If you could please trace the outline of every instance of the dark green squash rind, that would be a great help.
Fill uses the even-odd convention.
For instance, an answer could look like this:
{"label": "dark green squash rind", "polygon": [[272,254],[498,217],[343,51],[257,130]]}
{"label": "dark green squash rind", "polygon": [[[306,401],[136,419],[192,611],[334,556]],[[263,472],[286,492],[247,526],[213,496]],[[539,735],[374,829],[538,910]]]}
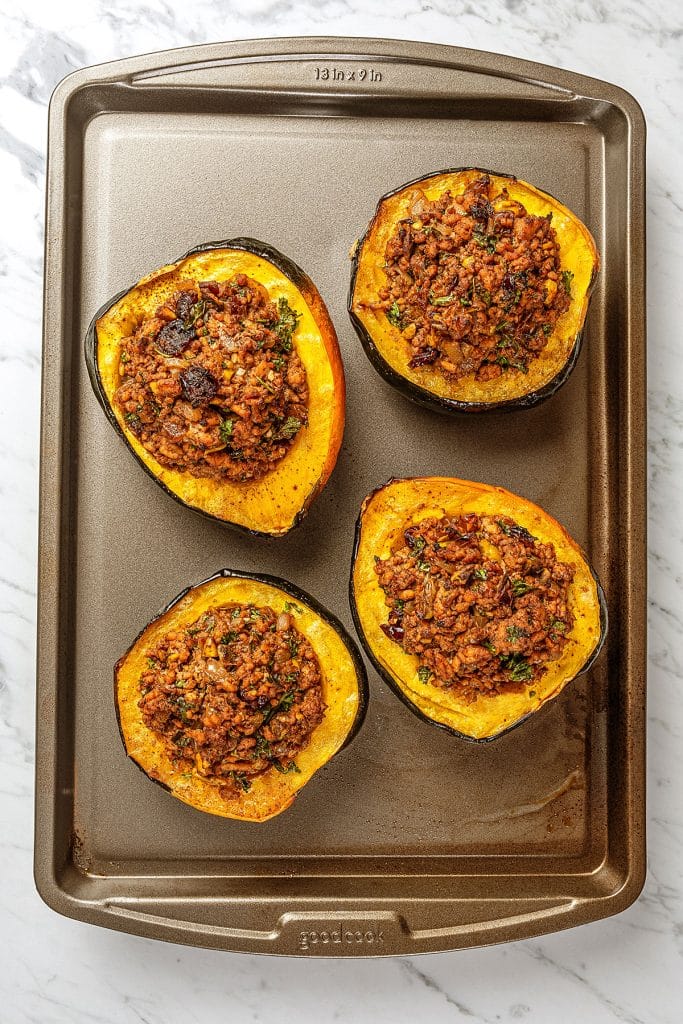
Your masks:
{"label": "dark green squash rind", "polygon": [[[518,180],[516,176],[484,168],[463,166],[448,168],[432,172],[406,182],[382,195],[378,201],[373,215],[363,235],[358,242],[352,257],[352,269],[347,304],[347,311],[356,333],[371,364],[384,380],[410,400],[430,410],[449,415],[453,415],[483,412],[507,412],[531,408],[547,400],[558,391],[567,380],[576,365],[582,347],[583,329],[578,331],[571,351],[561,370],[547,384],[533,392],[512,399],[488,403],[466,402],[439,396],[404,377],[388,363],[380,353],[371,335],[353,309],[353,302],[360,255],[364,244],[385,200],[398,193],[431,178],[473,170],[514,181]],[[597,278],[595,268],[585,296],[589,299]],[[545,190],[537,189],[552,200],[559,202],[555,196]]]}
{"label": "dark green squash rind", "polygon": [[307,593],[290,582],[268,574],[250,573],[224,568],[196,584],[186,587],[154,616],[140,631],[124,653],[116,662],[114,668],[114,702],[117,726],[126,755],[147,778],[171,794],[171,789],[166,783],[149,775],[145,768],[128,752],[121,722],[118,698],[118,672],[125,660],[152,623],[166,614],[192,591],[219,578],[236,578],[252,580],[276,587],[312,610],[338,633],[354,664],[358,686],[359,701],[356,715],[343,744],[324,764],[327,764],[353,741],[363,724],[367,710],[369,698],[369,688],[365,664],[355,641],[338,618]]}
{"label": "dark green squash rind", "polygon": [[[481,738],[472,737],[446,724],[429,717],[410,699],[391,674],[384,667],[376,656],[365,634],[355,600],[354,570],[360,539],[362,524],[362,511],[356,520],[349,584],[349,604],[355,628],[363,649],[380,677],[400,700],[407,707],[423,722],[441,729],[460,739],[476,745],[484,745],[492,742],[513,731],[552,703],[557,697],[553,698],[540,708],[531,711],[517,720],[513,724],[493,735]],[[596,585],[600,609],[600,636],[596,644],[580,671],[563,686],[561,693],[577,678],[584,674],[591,668],[601,651],[606,640],[608,627],[608,610],[604,591],[590,563],[586,560]],[[378,492],[394,482],[398,482],[398,478],[390,478],[384,484],[370,492],[365,500],[369,503],[372,497]]]}
{"label": "dark green squash rind", "polygon": [[[245,535],[265,539],[276,539],[292,532],[305,518],[313,501],[318,493],[318,489],[313,490],[285,533],[275,534],[254,529],[222,519],[198,507],[187,503],[160,479],[131,446],[112,409],[102,385],[97,358],[97,323],[112,307],[137,286],[137,281],[130,286],[121,290],[101,306],[92,318],[85,335],[84,348],[85,361],[91,385],[99,404],[116,432],[138,463],[163,491],[183,507],[204,518]],[[266,243],[249,237],[238,237],[233,239],[204,243],[189,250],[168,265],[173,265],[199,253],[217,249],[230,249],[244,251],[263,258],[274,265],[301,291],[308,286],[316,289],[308,275],[293,261]]]}

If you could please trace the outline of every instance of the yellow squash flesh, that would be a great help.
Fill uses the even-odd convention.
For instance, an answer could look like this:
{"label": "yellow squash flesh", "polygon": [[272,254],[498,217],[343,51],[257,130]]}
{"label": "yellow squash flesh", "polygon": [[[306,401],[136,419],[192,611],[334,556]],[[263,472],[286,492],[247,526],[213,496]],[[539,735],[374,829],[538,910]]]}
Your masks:
{"label": "yellow squash flesh", "polygon": [[[262,822],[284,811],[315,772],[331,759],[351,738],[361,723],[365,708],[365,681],[362,663],[349,638],[344,639],[337,627],[306,601],[306,596],[293,588],[286,590],[264,578],[235,575],[219,575],[189,590],[147,626],[115,667],[115,695],[120,730],[126,751],[148,777],[166,787],[173,796],[199,810],[219,816],[247,821]],[[250,790],[226,799],[219,793],[219,784],[178,762],[174,764],[162,740],[144,723],[138,703],[140,699],[139,678],[147,666],[147,658],[162,637],[172,630],[184,628],[210,608],[230,603],[268,607],[280,614],[292,601],[299,610],[291,611],[296,627],[310,642],[319,660],[322,676],[323,698],[327,706],[323,720],[312,734],[309,743],[295,758],[300,773],[282,774],[273,769],[253,779]]]}
{"label": "yellow squash flesh", "polygon": [[559,244],[562,269],[573,272],[571,305],[560,319],[541,354],[530,362],[527,374],[511,368],[491,381],[479,381],[472,375],[452,382],[431,367],[411,368],[409,363],[412,353],[399,328],[390,323],[383,309],[376,308],[380,289],[386,286],[387,280],[383,267],[387,242],[401,219],[409,216],[419,188],[431,202],[449,189],[455,197],[483,173],[481,169],[469,168],[436,173],[418,180],[383,198],[357,252],[349,309],[368,353],[377,368],[399,388],[401,379],[421,390],[424,396],[442,400],[441,408],[480,408],[532,404],[521,400],[534,396],[534,403],[553,391],[564,380],[563,371],[573,365],[594,279],[599,268],[599,258],[593,237],[578,217],[552,196],[527,183],[510,176],[486,171],[497,191],[506,188],[510,199],[522,203],[529,214],[543,217],[550,213]]}
{"label": "yellow squash flesh", "polygon": [[[502,734],[558,695],[593,659],[605,636],[605,615],[601,590],[581,549],[558,522],[537,505],[502,488],[451,478],[428,477],[394,480],[372,493],[363,503],[358,528],[352,578],[354,616],[362,640],[376,667],[403,699],[425,718],[470,739],[487,740]],[[388,608],[375,571],[375,557],[386,558],[394,551],[406,527],[427,518],[475,513],[488,516],[508,516],[543,543],[553,543],[557,558],[574,566],[574,578],[569,591],[569,605],[575,622],[559,659],[549,663],[545,673],[519,691],[479,697],[469,704],[455,693],[418,680],[418,657],[407,653],[384,634],[380,626],[388,620]]]}
{"label": "yellow squash flesh", "polygon": [[[336,335],[325,306],[314,285],[300,269],[262,243],[252,243],[271,258],[246,249],[222,247],[193,252],[177,263],[162,267],[140,281],[105,311],[94,324],[93,382],[108,415],[144,467],[170,493],[187,506],[247,531],[280,536],[297,524],[334,469],[344,430],[345,390],[343,368]],[[184,283],[210,280],[223,281],[243,273],[266,287],[273,301],[283,295],[300,318],[292,342],[305,368],[309,392],[308,424],[299,431],[287,455],[260,481],[217,481],[162,466],[129,429],[114,397],[120,385],[119,360],[121,339],[133,333],[137,325]],[[234,240],[248,244],[253,240]]]}

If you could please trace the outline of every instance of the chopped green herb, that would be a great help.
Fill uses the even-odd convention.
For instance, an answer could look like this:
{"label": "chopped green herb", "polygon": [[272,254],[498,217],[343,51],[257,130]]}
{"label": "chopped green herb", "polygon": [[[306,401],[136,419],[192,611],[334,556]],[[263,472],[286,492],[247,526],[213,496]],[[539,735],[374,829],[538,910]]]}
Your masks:
{"label": "chopped green herb", "polygon": [[542,328],[543,332],[543,334],[547,337],[552,333],[553,329],[553,325],[549,324],[544,324]]}
{"label": "chopped green herb", "polygon": [[488,577],[488,573],[485,567],[481,567],[475,568],[473,573],[474,577],[480,580],[486,580]]}
{"label": "chopped green herb", "polygon": [[274,326],[274,329],[280,339],[281,347],[286,351],[291,351],[292,337],[301,315],[291,308],[286,297],[282,296],[277,299],[278,320]]}
{"label": "chopped green herb", "polygon": [[290,650],[290,655],[293,659],[297,656],[299,648],[299,644],[297,640],[293,637],[289,637],[287,642]]}
{"label": "chopped green herb", "polygon": [[490,307],[492,299],[490,291],[480,286],[477,281],[475,289],[477,295],[485,305],[487,308]]}
{"label": "chopped green herb", "polygon": [[431,676],[433,672],[426,666],[420,666],[417,673],[419,681],[424,684],[428,683]]}
{"label": "chopped green herb", "polygon": [[394,607],[396,611],[401,612],[405,609],[405,601],[401,599],[397,599],[395,602]]}
{"label": "chopped green herb", "polygon": [[516,579],[512,581],[511,586],[512,593],[514,597],[520,597],[535,589],[535,588],[521,579]]}
{"label": "chopped green herb", "polygon": [[483,641],[482,646],[484,646],[490,653],[495,654],[496,652],[496,647],[490,639],[486,639],[488,640]]}
{"label": "chopped green herb", "polygon": [[567,296],[571,297],[571,290],[572,282],[574,277],[574,273],[568,270],[564,270],[562,273],[562,279],[565,291]]}
{"label": "chopped green herb", "polygon": [[124,364],[128,362],[130,358],[128,354],[125,350],[122,350],[120,354],[120,362]]}
{"label": "chopped green herb", "polygon": [[488,235],[480,229],[478,228],[474,230],[472,238],[479,246],[484,248],[491,254],[495,252],[496,246],[498,239],[494,234]]}
{"label": "chopped green herb", "polygon": [[289,711],[294,703],[295,695],[295,690],[291,690],[286,693],[280,699],[277,704],[270,708],[266,713],[261,724],[261,727],[268,723],[275,714],[284,711]]}
{"label": "chopped green herb", "polygon": [[260,734],[256,737],[256,744],[254,748],[254,753],[255,757],[263,757],[270,758],[271,754],[271,746],[268,740]]}
{"label": "chopped green herb", "polygon": [[563,620],[556,617],[551,618],[550,626],[551,630],[555,633],[564,633],[567,628],[567,623]]}
{"label": "chopped green herb", "polygon": [[284,602],[284,611],[288,612],[292,611],[298,613],[302,613],[302,608],[293,602],[289,601]]}
{"label": "chopped green herb", "polygon": [[273,361],[274,368],[277,372],[281,372],[285,368],[286,364],[285,358],[281,355],[277,355]]}
{"label": "chopped green herb", "polygon": [[290,439],[294,437],[302,426],[302,421],[294,417],[288,417],[279,428],[276,435],[276,439]]}
{"label": "chopped green herb", "polygon": [[149,669],[153,669],[158,667],[158,660],[153,657],[147,657],[147,664]]}
{"label": "chopped green herb", "polygon": [[526,632],[518,626],[513,625],[507,627],[507,638],[509,642],[513,643],[518,641],[518,640],[527,636]]}
{"label": "chopped green herb", "polygon": [[406,325],[406,323],[397,301],[394,301],[391,306],[386,312],[386,316],[390,323],[401,331],[403,331]]}
{"label": "chopped green herb", "polygon": [[139,431],[142,425],[140,418],[138,414],[134,412],[129,412],[124,415],[125,422],[129,425],[131,429],[135,432]]}
{"label": "chopped green herb", "polygon": [[420,571],[425,572],[429,572],[430,568],[430,564],[422,560],[418,560],[417,567]]}
{"label": "chopped green herb", "polygon": [[500,663],[502,668],[509,671],[511,680],[517,682],[527,681],[532,678],[533,670],[524,657],[520,654],[500,655]]}
{"label": "chopped green herb", "polygon": [[234,421],[230,417],[222,420],[219,429],[220,440],[227,444],[233,436]]}
{"label": "chopped green herb", "polygon": [[426,545],[426,540],[421,536],[416,536],[413,540],[411,549],[414,556],[417,556],[422,553]]}
{"label": "chopped green herb", "polygon": [[232,643],[238,639],[238,633],[234,631],[230,631],[223,635],[218,643],[225,646]]}
{"label": "chopped green herb", "polygon": [[285,774],[293,772],[300,773],[301,771],[294,761],[291,761],[285,766],[279,761],[274,758],[271,762],[272,766],[279,772]]}
{"label": "chopped green herb", "polygon": [[231,771],[228,774],[243,791],[248,792],[251,788],[251,783],[244,772]]}
{"label": "chopped green herb", "polygon": [[248,621],[253,622],[261,618],[261,613],[259,609],[253,606],[250,606],[249,611],[248,617]]}
{"label": "chopped green herb", "polygon": [[271,394],[275,394],[275,390],[271,384],[258,375],[254,375],[254,379]]}
{"label": "chopped green herb", "polygon": [[531,533],[525,528],[515,523],[510,524],[500,520],[496,520],[496,523],[503,533],[508,536],[518,537],[527,540],[533,540],[535,539]]}
{"label": "chopped green herb", "polygon": [[204,300],[200,300],[191,307],[190,314],[187,322],[183,322],[183,327],[187,329],[191,328],[199,319],[203,318],[206,308],[206,304]]}

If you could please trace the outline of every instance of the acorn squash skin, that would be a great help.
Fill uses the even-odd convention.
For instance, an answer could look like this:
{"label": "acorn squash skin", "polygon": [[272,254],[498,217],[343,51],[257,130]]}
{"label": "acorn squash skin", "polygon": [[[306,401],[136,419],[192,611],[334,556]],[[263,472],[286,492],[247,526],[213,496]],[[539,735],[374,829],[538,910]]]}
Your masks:
{"label": "acorn squash skin", "polygon": [[[198,514],[248,535],[260,537],[283,536],[300,524],[332,473],[341,447],[345,418],[345,376],[336,333],[326,307],[316,287],[306,273],[290,259],[266,243],[246,236],[228,240],[204,243],[191,249],[176,261],[154,271],[130,287],[120,291],[97,311],[88,328],[85,340],[85,361],[93,390],[108,420],[146,473],[173,499]],[[309,331],[315,328],[320,337],[326,359],[320,359],[320,349],[304,359],[297,334],[293,342],[305,366],[309,383],[309,425],[300,433],[309,435],[315,425],[323,444],[298,436],[290,450],[269,474],[257,481],[225,483],[163,468],[128,429],[113,407],[103,377],[99,350],[98,329],[116,314],[117,306],[139,290],[148,296],[157,285],[167,294],[173,291],[168,274],[176,281],[183,279],[182,266],[189,260],[225,250],[234,257],[269,264],[297,293],[297,310],[308,306]],[[307,459],[312,454],[317,461],[315,471],[300,473],[302,443]],[[156,304],[153,297],[137,311],[139,315],[153,311]],[[274,475],[282,479],[273,499],[269,486]],[[230,496],[224,510],[221,506],[220,487]],[[295,501],[293,496],[307,484],[307,492]],[[233,273],[254,271],[240,267]],[[233,276],[223,270],[221,278]],[[192,491],[199,497],[192,501]]]}
{"label": "acorn squash skin", "polygon": [[[421,720],[473,744],[488,744],[519,727],[561,693],[568,684],[591,669],[607,638],[608,610],[604,592],[583,551],[560,524],[539,506],[502,488],[453,478],[428,477],[400,479],[392,478],[365,498],[356,525],[349,589],[352,617],[361,643],[374,668],[399,699]],[[525,692],[478,698],[472,706],[449,696],[443,701],[444,690],[416,681],[417,656],[407,654],[383,634],[378,624],[388,615],[383,592],[374,578],[374,556],[387,554],[397,533],[402,532],[406,525],[431,515],[469,511],[510,516],[531,532],[538,540],[554,542],[558,558],[575,564],[574,601],[575,624],[568,636],[579,640],[580,659],[565,677],[554,679],[552,666],[526,689],[544,690],[533,699]],[[364,534],[369,521],[381,550]]]}
{"label": "acorn squash skin", "polygon": [[[533,407],[553,396],[567,380],[575,366],[581,350],[583,328],[590,298],[600,266],[600,259],[593,237],[582,222],[552,195],[512,175],[477,167],[456,167],[428,173],[401,185],[383,195],[378,201],[375,213],[354,252],[347,308],[351,321],[369,360],[378,373],[405,397],[433,411],[453,415],[481,412],[509,412]],[[560,217],[563,221],[558,236],[562,253],[565,220],[579,240],[583,285],[572,298],[572,305],[559,323],[567,324],[570,314],[573,322],[570,336],[562,341],[565,349],[560,364],[548,379],[522,388],[524,374],[505,374],[492,383],[503,382],[496,390],[465,377],[452,386],[435,372],[431,376],[432,391],[426,384],[424,370],[411,369],[400,348],[405,345],[399,330],[391,325],[382,314],[376,314],[370,328],[367,322],[374,314],[363,314],[357,293],[369,294],[367,275],[362,266],[372,261],[380,268],[384,260],[383,248],[377,253],[371,247],[377,232],[383,229],[387,203],[397,203],[416,186],[425,187],[428,182],[436,194],[464,184],[480,174],[488,174],[493,182],[508,187],[512,197],[526,204],[529,212],[538,213],[554,212],[553,226],[557,229]],[[548,345],[534,362],[538,367],[527,375],[527,381],[538,373],[538,368],[554,339],[551,335]],[[575,272],[579,261],[566,263],[563,258],[562,266]],[[514,377],[520,381],[516,389]]]}
{"label": "acorn squash skin", "polygon": [[[291,805],[297,793],[315,773],[352,742],[363,724],[368,704],[368,686],[366,670],[356,643],[338,619],[309,595],[291,583],[269,575],[222,569],[207,579],[182,591],[146,625],[114,667],[114,701],[119,732],[126,754],[148,779],[194,809],[221,817],[252,822],[263,822],[281,813]],[[269,605],[280,612],[289,599],[300,609],[294,615],[295,623],[314,646],[323,674],[323,693],[327,706],[323,720],[312,734],[309,742],[297,757],[300,773],[283,775],[273,770],[254,778],[250,790],[228,800],[220,796],[213,785],[192,771],[190,780],[186,768],[175,769],[162,743],[143,722],[137,708],[139,670],[156,638],[176,624],[194,621],[207,607],[231,601]]]}

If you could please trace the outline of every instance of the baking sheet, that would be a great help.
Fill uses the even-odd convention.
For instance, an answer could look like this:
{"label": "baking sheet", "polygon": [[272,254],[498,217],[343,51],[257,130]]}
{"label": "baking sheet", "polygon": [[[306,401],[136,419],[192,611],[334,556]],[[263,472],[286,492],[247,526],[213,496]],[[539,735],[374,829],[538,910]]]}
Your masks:
{"label": "baking sheet", "polygon": [[[644,122],[635,100],[611,85],[511,58],[427,44],[351,39],[289,39],[218,44],[150,55],[76,72],[57,87],[50,114],[41,497],[36,878],[43,899],[63,914],[135,933],[225,949],[307,955],[381,955],[448,949],[537,934],[615,913],[637,897],[644,875],[644,195]],[[143,625],[180,590],[224,566],[278,574],[308,590],[352,630],[347,587],[355,519],[363,496],[391,476],[449,474],[502,485],[537,502],[559,519],[585,548],[607,591],[611,634],[595,667],[520,730],[479,748],[419,722],[370,671],[371,701],[365,725],[353,744],[316,775],[286,814],[260,825],[213,819],[179,803],[149,782],[124,755],[113,709],[112,666]],[[337,469],[301,528],[273,542],[244,537],[180,508],[147,477],[115,436],[90,390],[82,355],[82,339],[93,311],[123,286],[203,241],[240,235],[262,238],[298,262],[318,285],[338,331],[347,377],[347,429]],[[530,411],[449,419],[414,406],[383,382],[368,363],[346,314],[350,249],[385,191],[430,170],[472,164],[518,175],[551,192],[586,221],[604,259],[577,368],[558,396]]]}

